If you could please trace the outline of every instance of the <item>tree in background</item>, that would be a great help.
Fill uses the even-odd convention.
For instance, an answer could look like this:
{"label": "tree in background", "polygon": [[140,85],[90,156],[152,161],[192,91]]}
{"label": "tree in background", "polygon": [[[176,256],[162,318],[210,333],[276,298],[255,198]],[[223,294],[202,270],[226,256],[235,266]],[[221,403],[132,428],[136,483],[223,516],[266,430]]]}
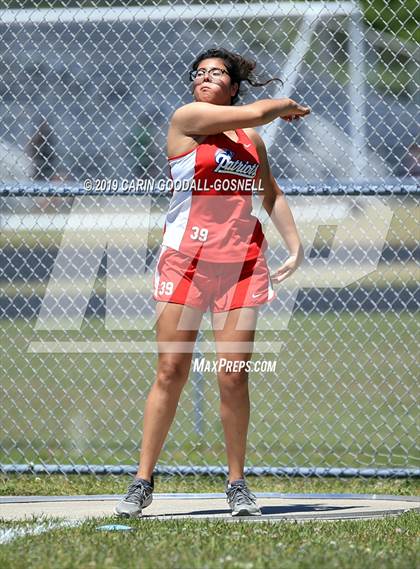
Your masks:
{"label": "tree in background", "polygon": [[364,12],[365,19],[371,26],[380,31],[385,31],[398,36],[403,39],[420,41],[420,3],[416,0],[390,0],[386,1],[380,0],[362,0],[361,2]]}

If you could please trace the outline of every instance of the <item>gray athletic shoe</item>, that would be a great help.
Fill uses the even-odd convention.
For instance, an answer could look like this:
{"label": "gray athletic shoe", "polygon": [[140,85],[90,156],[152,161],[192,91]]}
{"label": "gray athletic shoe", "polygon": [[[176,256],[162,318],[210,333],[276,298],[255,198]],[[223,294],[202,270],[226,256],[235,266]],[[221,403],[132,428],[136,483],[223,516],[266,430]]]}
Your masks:
{"label": "gray athletic shoe", "polygon": [[240,479],[232,482],[232,485],[226,479],[225,490],[227,497],[227,501],[231,509],[232,516],[247,515],[261,515],[261,511],[256,502],[256,497],[247,487],[245,479]]}
{"label": "gray athletic shoe", "polygon": [[154,481],[153,475],[152,475],[150,484],[146,481],[140,478],[135,478],[128,488],[127,495],[118,503],[114,509],[115,514],[121,517],[141,517],[143,508],[145,508],[151,504],[153,499]]}

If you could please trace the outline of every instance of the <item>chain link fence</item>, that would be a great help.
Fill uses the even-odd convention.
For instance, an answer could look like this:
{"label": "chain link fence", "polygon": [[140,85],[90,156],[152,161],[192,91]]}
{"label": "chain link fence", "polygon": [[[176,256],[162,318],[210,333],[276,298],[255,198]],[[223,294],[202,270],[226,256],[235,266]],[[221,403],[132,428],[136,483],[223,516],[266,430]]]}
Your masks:
{"label": "chain link fence", "polygon": [[[155,321],[152,280],[170,196],[163,192],[122,191],[121,180],[162,179],[168,175],[165,147],[168,119],[176,108],[192,100],[187,71],[196,55],[208,47],[222,46],[256,60],[258,78],[282,77],[284,84],[244,89],[241,104],[265,98],[289,96],[312,107],[311,117],[296,126],[278,121],[257,129],[265,140],[273,174],[286,193],[305,249],[305,261],[297,273],[276,288],[276,299],[260,309],[250,381],[251,414],[246,471],[284,475],[409,476],[419,475],[416,341],[418,305],[418,184],[419,168],[418,109],[419,48],[413,16],[403,3],[392,15],[377,2],[248,2],[234,5],[211,2],[158,2],[142,3],[46,2],[37,9],[23,0],[0,10],[0,95],[2,99],[0,129],[1,302],[2,352],[0,371],[3,406],[0,467],[5,473],[26,471],[116,473],[136,471],[144,405],[156,371]],[[226,460],[216,376],[206,365],[215,361],[210,315],[204,314],[190,375],[155,472],[226,472]],[[267,261],[272,273],[287,258],[287,250],[255,195],[254,214],[261,220],[268,243]],[[86,190],[85,181],[108,180],[96,196]]]}

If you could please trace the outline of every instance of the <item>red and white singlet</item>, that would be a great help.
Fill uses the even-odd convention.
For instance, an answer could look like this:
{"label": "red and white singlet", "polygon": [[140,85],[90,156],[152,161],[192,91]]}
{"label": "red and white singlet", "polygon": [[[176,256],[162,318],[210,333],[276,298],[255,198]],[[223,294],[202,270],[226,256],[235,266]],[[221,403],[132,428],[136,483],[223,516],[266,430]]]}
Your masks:
{"label": "red and white singlet", "polygon": [[190,151],[168,158],[170,174],[173,184],[173,193],[165,221],[162,245],[176,250],[192,258],[198,254],[203,261],[222,263],[242,262],[256,258],[267,249],[268,245],[258,218],[252,215],[252,188],[259,180],[259,159],[255,145],[242,129],[236,129],[237,143],[223,133],[208,135],[198,147]]}

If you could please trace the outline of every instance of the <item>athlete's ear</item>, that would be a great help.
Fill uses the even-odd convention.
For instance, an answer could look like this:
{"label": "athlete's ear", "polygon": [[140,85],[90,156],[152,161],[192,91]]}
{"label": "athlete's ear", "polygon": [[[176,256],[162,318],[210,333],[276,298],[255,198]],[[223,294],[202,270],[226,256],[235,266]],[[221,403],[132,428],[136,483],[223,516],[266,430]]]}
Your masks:
{"label": "athlete's ear", "polygon": [[236,82],[234,82],[231,86],[231,95],[232,97],[235,96],[239,89],[239,84]]}

